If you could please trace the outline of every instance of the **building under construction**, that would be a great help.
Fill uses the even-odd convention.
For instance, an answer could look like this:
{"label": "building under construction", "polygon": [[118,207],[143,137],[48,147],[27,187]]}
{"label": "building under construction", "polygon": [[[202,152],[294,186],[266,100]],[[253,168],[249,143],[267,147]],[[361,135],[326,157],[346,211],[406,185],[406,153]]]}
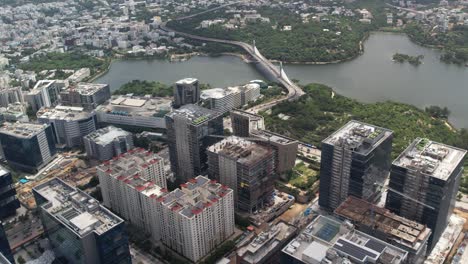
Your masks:
{"label": "building under construction", "polygon": [[430,229],[424,225],[397,215],[384,208],[379,207],[361,199],[350,196],[334,211],[337,215],[346,219],[352,222],[358,230],[378,238],[384,241],[400,248],[408,252],[408,263],[418,264],[424,262],[427,248],[427,242],[431,233]]}
{"label": "building under construction", "polygon": [[426,225],[432,229],[432,235],[429,241],[429,248],[432,249],[440,237],[447,225],[449,218],[453,211],[460,182],[463,172],[463,161],[467,151],[422,138],[418,138],[402,153],[399,155],[392,165],[390,177],[389,188],[385,207],[390,210],[399,215]]}

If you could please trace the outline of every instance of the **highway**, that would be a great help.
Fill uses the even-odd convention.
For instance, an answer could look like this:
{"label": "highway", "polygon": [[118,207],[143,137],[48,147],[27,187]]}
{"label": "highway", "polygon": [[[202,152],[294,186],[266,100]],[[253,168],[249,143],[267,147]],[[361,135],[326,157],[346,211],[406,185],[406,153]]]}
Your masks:
{"label": "highway", "polygon": [[[263,56],[258,50],[255,45],[251,45],[244,42],[213,38],[200,36],[178,31],[172,29],[167,26],[167,22],[160,25],[161,29],[169,32],[173,32],[178,35],[184,37],[197,40],[209,42],[214,42],[238,46],[245,50],[248,54],[264,67],[264,68],[271,76],[275,76],[275,81],[285,88],[286,88],[288,92],[287,96],[254,107],[248,110],[251,112],[257,113],[266,110],[283,101],[287,100],[292,101],[296,100],[305,94],[302,89],[298,85],[291,81],[289,79],[283,69],[279,69],[270,61]],[[193,17],[220,9],[230,5],[236,4],[241,2],[236,2],[229,4],[220,6],[195,14],[175,19],[177,22],[185,19],[193,18]]]}

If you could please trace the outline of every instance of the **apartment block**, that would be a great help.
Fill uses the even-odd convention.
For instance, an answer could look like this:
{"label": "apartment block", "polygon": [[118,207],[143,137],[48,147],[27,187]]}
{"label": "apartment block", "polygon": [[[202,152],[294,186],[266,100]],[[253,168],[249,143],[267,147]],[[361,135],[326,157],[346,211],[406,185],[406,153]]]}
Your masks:
{"label": "apartment block", "polygon": [[41,123],[46,124],[50,124],[53,129],[57,144],[61,146],[70,148],[75,147],[83,146],[83,137],[96,130],[97,126],[97,120],[95,111],[90,112],[86,111],[81,107],[64,106],[60,105],[53,108],[41,108],[37,113],[37,120]]}
{"label": "apartment block", "polygon": [[322,141],[321,165],[320,176],[320,189],[319,204],[322,208],[333,211],[350,195],[367,200],[377,200],[381,195],[380,190],[389,173],[391,162],[391,152],[392,148],[393,132],[387,129],[352,120],[330,136]]}
{"label": "apartment block", "polygon": [[173,107],[178,108],[187,104],[197,104],[200,99],[200,93],[199,80],[192,78],[186,78],[176,82],[174,86],[174,98]]}
{"label": "apartment block", "polygon": [[177,179],[183,182],[198,175],[204,174],[207,169],[207,159],[206,148],[222,139],[223,132],[223,122],[221,114],[212,110],[204,108],[200,106],[189,104],[182,107],[166,115],[166,122],[168,142],[171,165],[171,168]]}
{"label": "apartment block", "polygon": [[44,228],[44,232],[49,240],[56,257],[64,259],[67,263],[76,264],[130,264],[132,259],[129,250],[128,238],[125,229],[124,221],[120,218],[99,204],[99,202],[90,196],[83,192],[70,186],[57,178],[55,178],[33,188],[33,192],[42,224]]}
{"label": "apartment block", "polygon": [[4,157],[7,161],[9,165],[20,170],[28,172],[34,172],[45,166],[52,160],[56,153],[54,132],[51,126],[46,124],[20,123],[11,123],[5,122],[0,128],[0,141],[2,148]]}
{"label": "apartment block", "polygon": [[463,173],[463,162],[467,151],[460,149],[423,138],[417,138],[411,145],[396,158],[392,165],[388,193],[385,207],[390,210],[399,215],[426,225],[432,229],[432,234],[429,240],[429,249],[432,249],[435,244],[439,239],[445,228],[453,211],[459,186]]}
{"label": "apartment block", "polygon": [[107,127],[97,130],[87,135],[83,139],[85,148],[87,156],[91,158],[103,161],[104,160],[108,160],[115,156],[119,155],[126,152],[134,147],[133,140],[133,134],[122,129],[111,126],[107,126]]}
{"label": "apartment block", "polygon": [[364,200],[350,196],[335,210],[335,214],[349,221],[354,224],[356,229],[402,249],[408,252],[408,263],[417,264],[423,263],[426,257],[427,247],[427,243],[432,231],[427,226],[394,214],[390,210],[383,208],[377,206]]}
{"label": "apartment block", "polygon": [[182,184],[180,189],[177,189],[164,196],[157,199],[161,204],[162,208],[161,235],[164,244],[194,262],[196,262],[208,254],[233,234],[235,225],[234,220],[234,197],[233,190],[207,178],[202,176],[197,176],[186,183]]}
{"label": "apartment block", "polygon": [[78,107],[83,107],[85,110],[90,111],[94,110],[98,105],[102,104],[111,98],[110,86],[107,84],[85,83],[78,83],[77,85],[73,85],[64,90],[60,91],[61,104],[66,105]]}
{"label": "apartment block", "polygon": [[260,115],[255,114],[245,111],[237,109],[230,110],[230,118],[234,136],[245,137],[250,137],[251,131],[256,130],[265,130],[264,118]]}
{"label": "apartment block", "polygon": [[275,154],[273,149],[235,136],[230,136],[207,148],[208,160],[208,173],[211,179],[215,179],[234,190],[234,199],[238,210],[246,211],[251,213],[260,209],[271,200],[274,190],[274,182],[276,178],[275,167]]}

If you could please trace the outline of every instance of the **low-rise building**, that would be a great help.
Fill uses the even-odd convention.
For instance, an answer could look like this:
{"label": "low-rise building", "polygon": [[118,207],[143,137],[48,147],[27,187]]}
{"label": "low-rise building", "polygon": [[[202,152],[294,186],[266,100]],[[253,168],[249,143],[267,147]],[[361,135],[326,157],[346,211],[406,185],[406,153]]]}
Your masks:
{"label": "low-rise building", "polygon": [[5,160],[13,167],[28,172],[33,172],[43,167],[52,160],[56,153],[54,132],[51,126],[46,124],[20,123],[21,122],[13,123],[5,122],[0,128],[0,140]]}
{"label": "low-rise building", "polygon": [[359,264],[370,263],[401,264],[406,263],[408,252],[362,232],[355,230],[351,224],[320,215],[316,218],[295,238],[282,249],[281,264],[308,264],[331,263],[355,263]]}
{"label": "low-rise building", "polygon": [[80,84],[70,86],[66,90],[62,90],[60,94],[61,104],[66,105],[73,106],[82,107],[86,110],[91,111],[101,104],[108,100],[111,96],[110,87],[108,84],[84,83],[78,83]]}
{"label": "low-rise building", "polygon": [[115,156],[119,155],[126,152],[134,147],[133,142],[133,134],[122,129],[110,126],[104,128],[97,130],[89,134],[84,137],[84,144],[86,152],[88,157],[99,160],[108,160]]}
{"label": "low-rise building", "polygon": [[37,113],[37,120],[41,123],[50,124],[53,129],[57,144],[69,148],[81,146],[83,145],[83,137],[90,133],[95,131],[97,126],[96,114],[94,111],[90,112],[86,111],[81,107],[75,107],[58,105],[54,108],[41,108]]}
{"label": "low-rise building", "polygon": [[423,263],[426,257],[427,245],[428,240],[431,234],[431,229],[424,225],[397,215],[384,208],[379,207],[361,199],[350,196],[334,211],[339,216],[350,221],[355,225],[356,229],[373,236],[402,249],[408,252],[408,263],[416,264]]}
{"label": "low-rise building", "polygon": [[148,96],[140,97],[125,95],[126,96],[114,96],[109,100],[96,108],[97,115],[99,123],[112,124],[118,126],[122,126],[146,128],[158,129],[159,128],[165,129],[166,128],[164,116],[172,110],[171,103],[171,99],[167,98],[157,98]]}
{"label": "low-rise building", "polygon": [[99,202],[87,194],[79,190],[74,188],[57,178],[55,178],[33,188],[33,192],[36,202],[40,218],[46,235],[57,258],[63,258],[69,263],[76,263],[111,264],[119,263],[124,264],[131,264],[131,257],[129,249],[128,237],[125,231],[125,225],[123,219],[114,214],[99,204]]}
{"label": "low-rise building", "polygon": [[0,110],[0,119],[1,121],[14,122],[20,121],[21,122],[29,122],[29,118],[27,115],[26,110],[27,112],[26,106],[25,104],[18,102],[10,104],[6,107],[1,107]]}

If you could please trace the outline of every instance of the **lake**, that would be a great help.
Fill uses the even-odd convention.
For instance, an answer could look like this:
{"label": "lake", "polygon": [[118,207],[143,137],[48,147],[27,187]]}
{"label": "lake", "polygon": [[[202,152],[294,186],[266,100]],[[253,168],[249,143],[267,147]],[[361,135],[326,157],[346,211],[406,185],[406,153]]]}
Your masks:
{"label": "lake", "polygon": [[[332,87],[340,94],[365,102],[374,102],[390,100],[412,104],[422,108],[431,105],[447,106],[451,111],[450,121],[458,127],[468,127],[468,67],[443,64],[439,59],[441,51],[424,47],[413,43],[404,35],[378,32],[372,34],[364,44],[365,50],[362,55],[354,59],[343,63],[322,65],[286,65],[285,70],[290,79],[297,79],[304,84],[314,82],[324,83]],[[254,79],[262,79],[260,73],[251,65],[244,63],[240,58],[232,56],[222,56],[218,57],[196,57],[184,62],[172,62],[161,60],[118,60],[113,62],[108,73],[98,78],[95,82],[109,83],[112,90],[118,89],[122,84],[135,79],[146,80],[154,80],[169,84],[186,77],[198,78],[202,83],[209,83],[214,87],[221,87],[242,84]],[[412,55],[424,55],[423,64],[414,67],[408,63],[401,64],[393,62],[390,58],[397,52]]]}

